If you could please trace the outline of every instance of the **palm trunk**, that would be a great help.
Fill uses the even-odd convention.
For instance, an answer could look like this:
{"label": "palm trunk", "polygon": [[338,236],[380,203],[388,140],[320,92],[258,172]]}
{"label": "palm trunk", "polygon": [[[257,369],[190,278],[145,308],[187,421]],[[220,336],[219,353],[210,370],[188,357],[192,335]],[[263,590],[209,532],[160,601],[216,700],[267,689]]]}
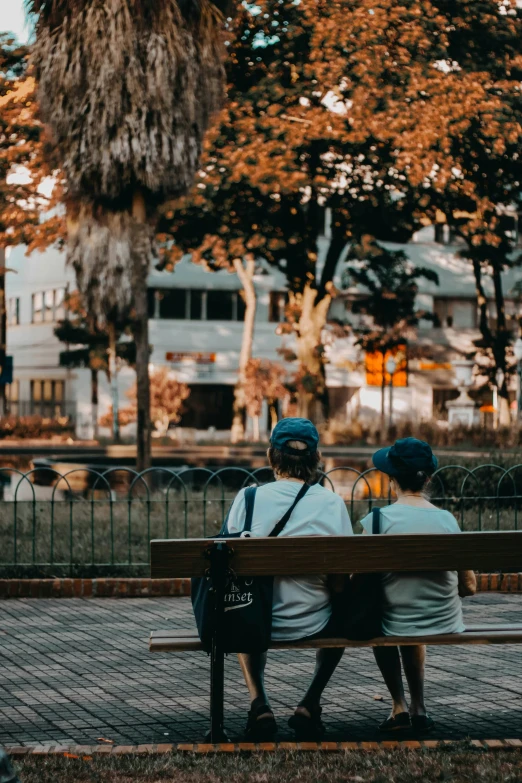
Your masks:
{"label": "palm trunk", "polygon": [[[151,467],[151,430],[149,365],[150,353],[149,339],[147,281],[149,270],[149,259],[139,258],[137,253],[134,272],[134,297],[136,316],[134,331],[136,347],[137,405],[137,470],[141,472]],[[146,210],[144,198],[142,192],[135,192],[132,211],[136,223],[144,228],[146,223]]]}
{"label": "palm trunk", "polygon": [[93,439],[98,440],[99,433],[98,420],[98,371],[92,368],[91,369],[91,413],[92,423]]}
{"label": "palm trunk", "polygon": [[246,265],[244,265],[242,259],[236,258],[233,263],[236,272],[243,288],[245,299],[245,314],[239,362],[238,377],[234,392],[233,421],[231,433],[231,442],[236,443],[244,439],[245,396],[244,392],[246,367],[252,356],[252,349],[254,334],[257,301],[254,283],[255,263],[254,257],[249,255],[246,260]]}
{"label": "palm trunk", "polygon": [[112,403],[112,433],[114,442],[119,444],[120,438],[119,413],[119,401],[118,378],[116,355],[116,329],[114,323],[108,323],[108,330],[109,343],[108,348],[108,361]]}

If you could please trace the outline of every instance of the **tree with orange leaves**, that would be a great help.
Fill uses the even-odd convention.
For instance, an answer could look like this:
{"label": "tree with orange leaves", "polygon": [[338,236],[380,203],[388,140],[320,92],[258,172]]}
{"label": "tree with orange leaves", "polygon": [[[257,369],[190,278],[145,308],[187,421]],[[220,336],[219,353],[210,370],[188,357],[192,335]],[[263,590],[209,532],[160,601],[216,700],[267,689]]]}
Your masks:
{"label": "tree with orange leaves", "polygon": [[[151,404],[150,415],[156,431],[159,435],[166,436],[171,425],[179,422],[183,411],[183,404],[190,395],[190,389],[184,382],[179,382],[167,368],[160,367],[153,370],[151,374]],[[137,420],[137,387],[136,382],[126,394],[131,404],[119,410],[119,420],[120,426],[125,426]],[[100,419],[100,425],[107,427],[113,427],[113,413],[111,407],[108,413]]]}
{"label": "tree with orange leaves", "polygon": [[[192,196],[163,228],[176,240],[175,253],[204,246],[206,254],[230,258],[252,252],[281,267],[287,275],[290,293],[288,330],[294,334],[300,373],[314,379],[314,395],[325,399],[323,335],[331,299],[335,294],[334,274],[348,247],[366,234],[405,242],[426,215],[433,216],[440,196],[452,187],[466,151],[459,142],[464,134],[471,136],[484,122],[498,147],[517,131],[513,105],[499,88],[506,75],[516,81],[520,71],[513,41],[520,40],[520,12],[514,1],[406,0],[302,0],[299,4],[262,0],[253,7],[246,5],[236,19],[228,64],[229,102],[215,130],[208,136],[204,161]],[[328,247],[320,258],[320,241],[327,207],[331,216]]]}
{"label": "tree with orange leaves", "polygon": [[[45,197],[39,189],[43,179],[51,173],[47,160],[46,144],[38,114],[35,92],[35,83],[28,70],[28,47],[17,44],[13,36],[7,33],[0,33],[0,354],[5,355],[7,325],[5,291],[5,247],[25,243],[29,249],[38,248],[42,249],[63,235],[63,220],[59,214],[55,214],[46,221],[41,221],[41,212],[49,209],[56,204],[53,198]],[[5,386],[0,384],[0,413],[5,409]]]}
{"label": "tree with orange leaves", "polygon": [[254,440],[258,441],[260,437],[259,426],[259,419],[261,415],[263,401],[267,402],[271,420],[271,429],[278,421],[278,401],[283,400],[289,396],[289,392],[286,383],[287,370],[281,364],[265,359],[251,359],[246,366],[244,380],[246,410],[254,421]]}

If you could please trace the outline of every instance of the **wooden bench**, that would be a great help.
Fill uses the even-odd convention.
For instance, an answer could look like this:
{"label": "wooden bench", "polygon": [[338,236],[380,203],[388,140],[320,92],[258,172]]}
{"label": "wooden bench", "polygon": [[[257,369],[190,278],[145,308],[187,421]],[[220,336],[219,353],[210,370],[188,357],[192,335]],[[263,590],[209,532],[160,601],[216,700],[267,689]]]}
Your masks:
{"label": "wooden bench", "polygon": [[[151,578],[196,577],[210,573],[216,587],[216,602],[214,610],[218,619],[224,611],[223,600],[227,569],[232,568],[236,574],[244,576],[291,576],[325,574],[370,573],[453,570],[500,571],[519,571],[522,567],[522,531],[467,533],[458,536],[442,535],[259,538],[156,540],[151,542]],[[346,639],[323,639],[306,642],[274,643],[270,649],[297,649],[327,647],[365,647],[427,644],[431,645],[522,644],[522,618],[519,624],[480,625],[468,627],[464,633],[437,636],[399,637],[382,637],[364,641],[353,641]],[[224,691],[224,655],[218,631],[214,640],[210,657],[211,678],[210,695],[211,727],[208,738],[213,742],[225,741],[223,705]],[[153,652],[188,652],[202,649],[196,630],[167,630],[151,632],[149,648]]]}

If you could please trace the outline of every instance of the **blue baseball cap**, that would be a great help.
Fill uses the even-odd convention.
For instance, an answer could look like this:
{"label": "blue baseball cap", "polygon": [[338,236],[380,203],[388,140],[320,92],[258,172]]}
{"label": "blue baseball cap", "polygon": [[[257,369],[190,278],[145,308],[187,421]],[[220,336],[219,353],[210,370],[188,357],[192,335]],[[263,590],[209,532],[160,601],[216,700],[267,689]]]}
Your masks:
{"label": "blue baseball cap", "polygon": [[[313,453],[318,450],[319,442],[319,434],[313,423],[308,419],[293,417],[281,419],[276,425],[272,432],[270,442],[273,447],[283,452],[302,456],[308,453]],[[287,445],[289,441],[298,441],[303,442],[307,445],[307,450],[303,450],[295,449]]]}
{"label": "blue baseball cap", "polygon": [[397,440],[393,446],[383,448],[374,453],[372,458],[374,466],[379,470],[392,477],[399,476],[409,473],[422,471],[430,476],[438,468],[438,461],[429,444],[423,441],[411,437]]}

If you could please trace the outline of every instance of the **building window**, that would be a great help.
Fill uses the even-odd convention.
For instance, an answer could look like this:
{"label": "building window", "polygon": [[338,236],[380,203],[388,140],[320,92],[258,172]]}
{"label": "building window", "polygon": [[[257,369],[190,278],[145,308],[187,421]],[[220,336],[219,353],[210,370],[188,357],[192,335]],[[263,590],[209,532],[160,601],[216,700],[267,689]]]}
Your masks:
{"label": "building window", "polygon": [[237,315],[234,319],[237,301],[237,296],[236,292],[217,290],[211,290],[207,292],[207,320],[222,321],[228,321],[237,320]]}
{"label": "building window", "polygon": [[190,320],[206,320],[206,292],[199,290],[190,290],[190,314],[189,316]]}
{"label": "building window", "polygon": [[66,287],[57,289],[49,289],[45,291],[36,293],[32,295],[32,322],[37,323],[46,322],[51,323],[59,320],[63,320],[65,316],[65,300],[67,291]]}
{"label": "building window", "polygon": [[65,301],[67,292],[66,288],[60,288],[55,290],[54,307],[54,320],[57,321],[63,320],[65,318],[66,308]]}
{"label": "building window", "polygon": [[64,381],[58,380],[35,379],[31,381],[30,385],[31,391],[31,413],[47,418],[59,415],[63,415],[64,407],[64,399],[65,385]]}
{"label": "building window", "polygon": [[149,289],[148,301],[149,318],[197,321],[201,320],[240,321],[244,320],[245,305],[240,292],[234,291],[171,288],[167,289]]}
{"label": "building window", "polygon": [[8,325],[20,325],[20,297],[12,297],[8,299],[7,314]]}
{"label": "building window", "polygon": [[432,388],[432,400],[433,416],[438,419],[448,419],[448,414],[447,403],[452,400],[459,398],[459,390],[454,387],[448,387],[444,388]]}
{"label": "building window", "polygon": [[269,322],[276,323],[282,323],[285,319],[285,308],[288,302],[288,292],[280,291],[271,291],[269,295]]}
{"label": "building window", "polygon": [[17,416],[19,415],[19,381],[14,379],[11,384],[5,385],[6,393],[7,409],[10,415]]}
{"label": "building window", "polygon": [[191,394],[184,404],[184,408],[179,425],[180,427],[193,428],[199,430],[205,430],[212,427],[218,430],[228,430],[232,425],[234,390],[233,385],[209,384],[190,384]]}
{"label": "building window", "polygon": [[157,296],[159,300],[159,319],[174,319],[178,320],[187,318],[187,289],[165,289],[157,292]]}
{"label": "building window", "polygon": [[435,323],[441,327],[468,329],[476,328],[477,324],[477,307],[475,299],[461,299],[445,297],[434,297],[434,312],[436,319]]}
{"label": "building window", "polygon": [[43,321],[43,293],[36,293],[32,295],[32,323],[39,323]]}

